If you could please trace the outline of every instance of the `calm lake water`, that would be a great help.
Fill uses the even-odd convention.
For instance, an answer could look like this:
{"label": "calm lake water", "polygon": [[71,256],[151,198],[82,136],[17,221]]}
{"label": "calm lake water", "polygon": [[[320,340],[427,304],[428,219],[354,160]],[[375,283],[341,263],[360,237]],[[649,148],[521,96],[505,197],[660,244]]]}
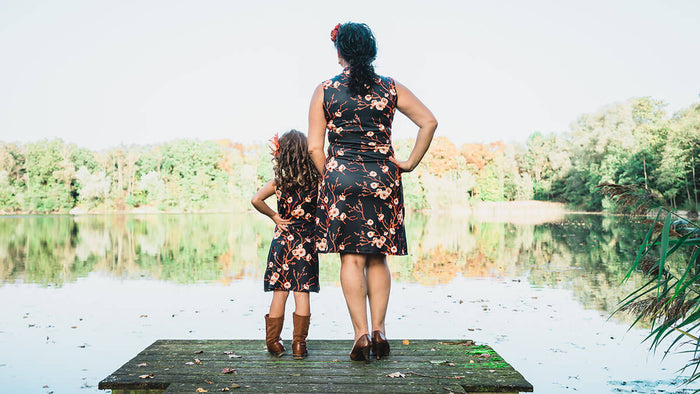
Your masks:
{"label": "calm lake water", "polygon": [[[263,317],[269,305],[270,294],[262,292],[262,277],[273,226],[270,220],[251,214],[56,216],[0,216],[0,392],[98,392],[97,383],[156,339],[264,338]],[[529,380],[537,393],[577,392],[691,392],[699,387],[682,386],[675,373],[687,361],[684,355],[651,353],[643,341],[648,331],[643,327],[628,330],[631,317],[611,314],[619,300],[641,283],[639,275],[621,283],[645,227],[622,217],[594,215],[565,215],[538,222],[521,214],[484,217],[409,214],[408,218],[409,256],[389,259],[394,279],[386,332],[393,339],[431,338],[470,339],[490,345]],[[335,255],[321,257],[321,293],[312,295],[311,339],[352,338],[350,324],[338,280],[339,261]],[[282,337],[291,338],[291,324],[287,324]]]}

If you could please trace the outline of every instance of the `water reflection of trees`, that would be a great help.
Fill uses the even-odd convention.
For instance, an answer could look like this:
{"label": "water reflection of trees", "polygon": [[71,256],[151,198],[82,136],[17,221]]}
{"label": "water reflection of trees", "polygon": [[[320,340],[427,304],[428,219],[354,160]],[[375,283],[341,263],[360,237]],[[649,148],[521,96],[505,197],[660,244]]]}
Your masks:
{"label": "water reflection of trees", "polygon": [[[209,214],[205,215],[159,215],[49,216],[5,217],[0,221],[0,281],[4,283],[20,281],[49,285],[73,281],[92,272],[118,277],[146,277],[185,283],[216,280],[227,283],[240,278],[261,278],[273,225],[258,215]],[[390,265],[396,280],[430,285],[449,282],[458,276],[524,278],[535,286],[570,288],[585,306],[611,312],[619,299],[639,284],[635,278],[625,284],[620,285],[638,243],[639,228],[626,218],[594,215],[573,215],[551,223],[529,224],[477,221],[465,216],[411,214],[408,222],[409,256],[390,258]],[[321,264],[321,281],[336,281],[339,265],[337,257],[325,256]]]}

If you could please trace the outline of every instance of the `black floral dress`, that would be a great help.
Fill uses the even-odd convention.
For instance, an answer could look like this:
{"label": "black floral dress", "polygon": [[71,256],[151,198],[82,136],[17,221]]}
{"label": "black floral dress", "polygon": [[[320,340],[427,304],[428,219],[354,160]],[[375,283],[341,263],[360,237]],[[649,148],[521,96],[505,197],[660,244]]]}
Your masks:
{"label": "black floral dress", "polygon": [[268,255],[267,264],[264,279],[264,291],[284,290],[299,292],[319,292],[318,257],[314,242],[314,216],[317,204],[317,188],[307,191],[299,190],[288,192],[276,188],[277,204],[278,212],[282,218],[292,220],[285,231],[276,226]]}
{"label": "black floral dress", "polygon": [[319,191],[319,199],[317,211],[317,251],[323,253],[344,253],[406,255],[407,248],[404,224],[404,207],[401,175],[394,158],[394,152],[391,142],[391,127],[396,108],[397,98],[394,79],[379,76],[371,93],[364,96],[351,96],[348,89],[349,73],[347,69],[339,75],[323,83],[324,95],[323,107],[327,124],[329,145],[324,175]]}

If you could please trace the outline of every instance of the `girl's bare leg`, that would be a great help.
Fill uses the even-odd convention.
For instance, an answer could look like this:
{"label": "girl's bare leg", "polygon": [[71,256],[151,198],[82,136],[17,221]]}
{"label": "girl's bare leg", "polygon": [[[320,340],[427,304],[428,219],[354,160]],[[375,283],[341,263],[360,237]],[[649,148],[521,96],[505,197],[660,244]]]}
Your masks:
{"label": "girl's bare leg", "polygon": [[391,288],[391,275],[384,255],[367,255],[366,275],[368,292],[369,305],[372,325],[372,331],[379,330],[385,333],[385,320]]}
{"label": "girl's bare leg", "polygon": [[295,304],[295,313],[300,316],[310,316],[310,296],[308,292],[293,292]]}
{"label": "girl's bare leg", "polygon": [[367,259],[367,255],[357,254],[341,254],[341,262],[340,279],[343,292],[354,329],[354,339],[356,340],[364,334],[369,334],[367,316],[367,282],[365,276],[365,267]]}
{"label": "girl's bare leg", "polygon": [[283,317],[285,313],[285,306],[289,293],[288,291],[281,291],[277,290],[273,291],[273,295],[272,300],[270,305],[269,316],[271,318],[276,318]]}

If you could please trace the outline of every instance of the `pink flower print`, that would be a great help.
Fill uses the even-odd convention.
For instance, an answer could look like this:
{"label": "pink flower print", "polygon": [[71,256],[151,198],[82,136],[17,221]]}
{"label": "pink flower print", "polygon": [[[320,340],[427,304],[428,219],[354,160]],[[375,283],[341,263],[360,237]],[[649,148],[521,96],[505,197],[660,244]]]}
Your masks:
{"label": "pink flower print", "polygon": [[382,171],[383,173],[387,173],[389,171],[389,167],[387,166],[382,166]]}
{"label": "pink flower print", "polygon": [[339,200],[344,201],[345,201],[346,198],[344,194],[340,194],[342,195],[339,195]]}
{"label": "pink flower print", "polygon": [[385,129],[385,126],[382,124],[379,125],[379,130],[382,131],[386,130]]}
{"label": "pink flower print", "polygon": [[291,287],[291,283],[288,281],[284,283],[284,287],[285,289],[289,289]]}
{"label": "pink flower print", "polygon": [[367,234],[367,236],[371,238],[374,237],[374,233],[373,231],[369,231]]}
{"label": "pink flower print", "polygon": [[365,100],[370,101],[372,97],[372,96],[368,94],[367,96],[366,94],[365,98],[364,96]]}
{"label": "pink flower print", "polygon": [[368,219],[367,221],[367,225],[368,225],[372,226],[374,223],[375,222],[371,219]]}
{"label": "pink flower print", "polygon": [[291,204],[293,201],[292,197],[288,197],[286,201],[287,201],[288,204]]}
{"label": "pink flower print", "polygon": [[287,240],[289,241],[293,241],[294,240],[294,236],[290,234],[290,235],[287,236]]}
{"label": "pink flower print", "polygon": [[372,189],[375,189],[380,185],[376,182],[372,182],[370,185]]}
{"label": "pink flower print", "polygon": [[327,124],[326,128],[332,131],[335,130],[336,126],[333,124],[333,120],[330,120]]}
{"label": "pink flower print", "polygon": [[272,268],[273,267],[273,263],[272,262],[268,262],[268,268]]}
{"label": "pink flower print", "polygon": [[336,167],[337,169],[338,164],[335,158],[331,157],[326,165],[326,169],[333,171]]}
{"label": "pink flower print", "polygon": [[378,151],[383,154],[387,154],[389,151],[389,147],[385,145],[381,145],[383,146],[378,147]]}
{"label": "pink flower print", "polygon": [[374,177],[376,177],[377,173],[374,171],[370,171],[369,174],[369,176]]}
{"label": "pink flower print", "polygon": [[395,185],[398,186],[400,185],[400,181],[398,180],[399,179],[395,180]]}
{"label": "pink flower print", "polygon": [[380,239],[381,238],[374,238],[371,242],[372,245],[377,247],[380,248],[383,246],[385,241]]}
{"label": "pink flower print", "polygon": [[276,196],[278,199],[281,198],[281,192],[280,190],[276,190],[275,192]]}
{"label": "pink flower print", "polygon": [[306,196],[308,197],[305,197],[304,201],[308,203],[309,202],[311,202],[311,200],[310,196]]}
{"label": "pink flower print", "polygon": [[273,235],[273,239],[276,239],[280,237],[281,235],[281,230],[276,230]]}
{"label": "pink flower print", "polygon": [[298,206],[292,211],[292,215],[296,218],[298,218],[304,215],[305,211],[300,207],[302,206]]}
{"label": "pink flower print", "polygon": [[308,284],[304,284],[303,287],[304,290],[309,290],[309,286]]}
{"label": "pink flower print", "polygon": [[345,246],[344,244],[340,244],[338,248],[342,251],[343,250],[345,250]]}
{"label": "pink flower print", "polygon": [[346,216],[347,217],[345,213],[344,212],[340,214],[340,217],[339,215],[340,220],[345,220]]}
{"label": "pink flower print", "polygon": [[329,215],[332,220],[340,214],[339,209],[334,205],[336,204],[332,204],[330,209],[329,211]]}
{"label": "pink flower print", "polygon": [[399,204],[398,198],[395,198],[393,201],[394,204],[397,205]]}
{"label": "pink flower print", "polygon": [[282,266],[283,270],[288,271],[289,269],[288,263],[287,265],[285,262]]}
{"label": "pink flower print", "polygon": [[397,218],[400,224],[401,223],[403,222],[403,214],[401,213],[400,212],[397,216]]}
{"label": "pink flower print", "polygon": [[335,88],[338,88],[340,84],[339,81],[335,81],[333,84],[334,89]]}
{"label": "pink flower print", "polygon": [[341,149],[337,151],[337,155],[339,156],[343,156],[344,154],[344,150]]}
{"label": "pink flower print", "polygon": [[368,145],[371,146],[376,146],[376,142],[372,141],[373,142],[369,142]]}
{"label": "pink flower print", "polygon": [[318,224],[320,223],[320,219],[318,218],[319,217],[315,218],[315,223]]}
{"label": "pink flower print", "polygon": [[329,200],[327,196],[325,196],[323,200],[325,202],[323,203],[328,203]]}
{"label": "pink flower print", "polygon": [[311,259],[311,255],[309,254],[307,254],[305,258],[307,260],[305,261],[310,261]]}
{"label": "pink flower print", "polygon": [[337,117],[341,117],[342,115],[342,114],[339,110],[337,111],[333,114]]}
{"label": "pink flower print", "polygon": [[270,285],[274,285],[276,283],[280,276],[278,272],[275,272],[271,275],[270,280]]}
{"label": "pink flower print", "polygon": [[292,253],[294,257],[298,259],[303,257],[307,254],[305,249],[304,249],[302,244],[299,244],[297,247],[292,250]]}
{"label": "pink flower print", "polygon": [[319,251],[325,251],[327,247],[327,240],[324,238],[322,238],[318,243],[317,241],[316,246]]}
{"label": "pink flower print", "polygon": [[372,131],[370,131],[365,134],[369,137],[372,137],[374,134],[374,132]]}
{"label": "pink flower print", "polygon": [[393,227],[389,229],[389,231],[392,235],[396,233],[394,228]]}
{"label": "pink flower print", "polygon": [[346,165],[342,164],[338,167],[338,170],[342,172],[343,171],[344,171],[346,167],[344,166]]}
{"label": "pink flower print", "polygon": [[378,215],[378,219],[379,221],[383,221],[384,217],[384,214],[379,213],[381,214]]}
{"label": "pink flower print", "polygon": [[332,82],[329,80],[327,80],[322,83],[323,88],[326,89],[332,85]]}
{"label": "pink flower print", "polygon": [[304,217],[307,221],[308,220],[311,218],[311,214],[310,213],[306,213]]}
{"label": "pink flower print", "polygon": [[387,191],[391,189],[384,190],[382,189],[377,189],[375,193],[375,196],[377,196],[381,198],[382,200],[386,200],[390,195],[389,191]]}
{"label": "pink flower print", "polygon": [[391,250],[392,253],[396,253],[397,252],[397,248],[394,246],[392,246],[390,250]]}
{"label": "pink flower print", "polygon": [[389,90],[389,92],[391,95],[395,95],[397,94],[395,88],[394,90],[393,88]]}
{"label": "pink flower print", "polygon": [[339,133],[343,132],[343,128],[341,127],[337,127],[335,131],[338,133]]}

